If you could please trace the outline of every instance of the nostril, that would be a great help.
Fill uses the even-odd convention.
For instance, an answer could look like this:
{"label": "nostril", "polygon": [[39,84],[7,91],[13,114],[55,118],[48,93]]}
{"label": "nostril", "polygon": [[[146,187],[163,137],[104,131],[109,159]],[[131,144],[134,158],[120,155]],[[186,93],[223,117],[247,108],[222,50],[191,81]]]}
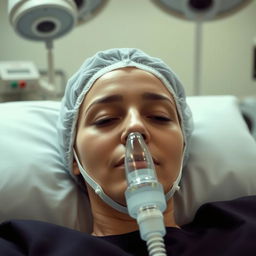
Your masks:
{"label": "nostril", "polygon": [[141,133],[142,136],[145,142],[147,141],[147,138],[145,134]]}
{"label": "nostril", "polygon": [[[147,143],[147,136],[143,133],[139,132],[142,136],[145,142]],[[130,133],[129,132],[125,138],[125,144],[128,138],[129,134],[133,132],[130,132]]]}

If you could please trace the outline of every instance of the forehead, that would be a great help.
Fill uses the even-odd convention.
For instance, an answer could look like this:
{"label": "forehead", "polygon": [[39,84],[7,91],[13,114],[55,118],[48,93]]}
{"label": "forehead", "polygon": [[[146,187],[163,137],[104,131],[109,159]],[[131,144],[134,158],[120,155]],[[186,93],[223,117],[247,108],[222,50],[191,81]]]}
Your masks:
{"label": "forehead", "polygon": [[111,71],[105,74],[96,80],[92,87],[89,91],[85,97],[83,105],[87,105],[92,101],[107,95],[116,94],[132,95],[136,96],[144,92],[150,92],[154,93],[163,94],[168,97],[173,99],[171,92],[167,89],[160,79],[159,79],[151,73],[134,67],[125,67],[127,68],[122,68]]}

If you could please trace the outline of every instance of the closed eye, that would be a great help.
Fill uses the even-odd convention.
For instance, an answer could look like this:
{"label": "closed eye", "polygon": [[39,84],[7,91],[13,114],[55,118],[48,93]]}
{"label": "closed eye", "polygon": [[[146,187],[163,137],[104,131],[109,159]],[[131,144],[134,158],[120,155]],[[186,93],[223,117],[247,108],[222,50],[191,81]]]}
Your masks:
{"label": "closed eye", "polygon": [[111,118],[103,118],[96,120],[93,124],[96,126],[105,126],[113,124],[115,121],[119,120],[119,118],[115,117]]}
{"label": "closed eye", "polygon": [[160,122],[161,122],[165,123],[166,121],[166,123],[171,121],[171,119],[169,117],[157,115],[151,115],[147,117],[155,121]]}

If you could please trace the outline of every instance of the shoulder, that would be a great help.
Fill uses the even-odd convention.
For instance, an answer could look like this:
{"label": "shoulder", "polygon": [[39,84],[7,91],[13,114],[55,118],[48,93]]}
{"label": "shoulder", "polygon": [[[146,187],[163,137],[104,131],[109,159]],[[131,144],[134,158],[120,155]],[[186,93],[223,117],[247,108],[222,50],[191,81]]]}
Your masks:
{"label": "shoulder", "polygon": [[247,197],[242,197],[227,201],[223,201],[207,203],[200,207],[196,214],[196,215],[193,221],[194,224],[209,225],[225,226],[236,225],[240,225],[241,220],[244,224],[250,222],[251,225],[256,225],[256,196],[245,196]]}
{"label": "shoulder", "polygon": [[256,196],[249,196],[229,201],[224,201],[208,203],[204,204],[197,212],[193,221],[178,230],[177,229],[167,228],[166,245],[169,254],[174,253],[178,255],[214,255],[237,256],[239,255],[254,256],[256,248],[255,238],[256,236]]}
{"label": "shoulder", "polygon": [[110,252],[110,255],[121,255],[119,249],[115,247],[111,244],[94,236],[64,227],[45,222],[26,220],[13,220],[2,223],[0,226],[0,255],[29,255],[34,256],[57,255],[67,256],[74,255],[78,256],[87,255],[105,255],[105,252]]}

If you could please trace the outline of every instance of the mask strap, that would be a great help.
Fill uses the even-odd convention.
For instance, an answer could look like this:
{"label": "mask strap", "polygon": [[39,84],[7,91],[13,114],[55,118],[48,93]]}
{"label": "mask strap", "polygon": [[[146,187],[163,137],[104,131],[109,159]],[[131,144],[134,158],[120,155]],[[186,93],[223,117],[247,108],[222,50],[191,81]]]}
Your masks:
{"label": "mask strap", "polygon": [[177,178],[173,184],[171,188],[165,195],[166,201],[168,201],[174,194],[174,193],[180,189],[179,183],[182,175],[182,166],[179,173],[179,174]]}
{"label": "mask strap", "polygon": [[[74,149],[73,148],[74,157],[77,162],[80,171],[83,177],[86,181],[94,190],[97,195],[106,203],[113,208],[119,211],[120,212],[128,214],[128,210],[127,207],[123,206],[120,204],[116,202],[107,195],[105,193],[102,188],[96,181],[92,179],[84,169],[81,164],[76,153]],[[174,193],[180,189],[179,183],[182,175],[182,171],[183,165],[181,165],[181,166],[178,177],[177,178],[174,182],[171,188],[165,195],[166,201],[168,201],[174,194]],[[183,152],[182,164],[183,162],[185,149]]]}
{"label": "mask strap", "polygon": [[187,145],[186,147],[186,144],[183,150],[182,160],[181,163],[182,163],[180,169],[177,179],[175,180],[171,188],[165,195],[166,201],[167,201],[173,196],[175,192],[179,190],[180,188],[179,184],[182,176],[182,172],[183,166],[184,157]]}
{"label": "mask strap", "polygon": [[97,182],[92,179],[84,169],[81,164],[76,153],[74,149],[73,148],[74,157],[77,162],[79,169],[83,177],[86,181],[94,190],[97,195],[106,203],[113,208],[119,211],[120,212],[129,214],[128,213],[127,207],[123,206],[120,204],[116,202],[107,195],[104,192],[102,188]]}

